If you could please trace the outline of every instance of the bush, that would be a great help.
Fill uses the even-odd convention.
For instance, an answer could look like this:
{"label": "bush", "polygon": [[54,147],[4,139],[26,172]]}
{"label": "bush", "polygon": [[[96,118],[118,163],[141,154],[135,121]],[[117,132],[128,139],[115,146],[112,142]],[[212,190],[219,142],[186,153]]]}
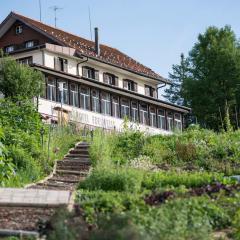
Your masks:
{"label": "bush", "polygon": [[143,177],[143,172],[133,169],[129,168],[129,169],[119,167],[119,168],[110,169],[106,168],[98,168],[94,170],[91,174],[85,181],[81,182],[80,183],[79,188],[81,188],[91,190],[117,191],[121,192],[122,191],[132,192],[136,192],[140,191]]}

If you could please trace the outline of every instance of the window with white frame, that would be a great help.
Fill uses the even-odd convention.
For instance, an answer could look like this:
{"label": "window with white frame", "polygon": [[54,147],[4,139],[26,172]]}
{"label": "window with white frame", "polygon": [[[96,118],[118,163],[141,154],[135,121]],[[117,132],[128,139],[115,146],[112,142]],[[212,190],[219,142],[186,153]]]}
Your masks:
{"label": "window with white frame", "polygon": [[146,125],[148,124],[148,108],[147,104],[141,103],[140,106],[140,123]]}
{"label": "window with white frame", "polygon": [[179,131],[183,130],[182,129],[181,113],[180,115],[180,113],[175,113],[174,116],[174,128]]}
{"label": "window with white frame", "polygon": [[154,107],[150,107],[150,126],[155,127],[157,126],[156,117],[156,109]]}
{"label": "window with white frame", "polygon": [[85,86],[81,86],[80,89],[80,106],[81,108],[86,110],[90,110],[90,92],[89,88]]}
{"label": "window with white frame", "polygon": [[25,42],[25,48],[30,48],[34,47],[34,41],[33,40]]}
{"label": "window with white frame", "polygon": [[52,101],[56,101],[56,79],[50,76],[48,76],[47,79],[47,99]]}
{"label": "window with white frame", "polygon": [[110,85],[117,86],[118,86],[118,77],[112,74],[108,73],[104,73],[103,76],[103,82]]}
{"label": "window with white frame", "polygon": [[132,104],[131,113],[132,121],[134,122],[138,122],[139,121],[138,112],[138,103],[133,101]]}
{"label": "window with white frame", "polygon": [[5,47],[5,51],[6,53],[10,53],[14,51],[15,49],[14,45],[10,45],[10,46]]}
{"label": "window with white frame", "polygon": [[99,91],[94,89],[93,91],[92,89],[92,111],[96,112],[100,112],[100,108],[99,97]]}
{"label": "window with white frame", "polygon": [[99,71],[95,69],[90,67],[89,67],[86,66],[82,67],[82,73],[83,77],[85,77],[90,79],[99,80]]}
{"label": "window with white frame", "polygon": [[79,102],[78,89],[78,84],[74,83],[70,83],[70,105],[75,106],[73,107],[77,107],[79,106]]}
{"label": "window with white frame", "polygon": [[103,114],[107,115],[111,115],[111,109],[110,94],[108,93],[102,92],[101,95],[101,109]]}
{"label": "window with white frame", "polygon": [[130,104],[128,99],[121,99],[121,116],[122,118],[127,117],[129,118],[130,116]]}
{"label": "window with white frame", "polygon": [[131,91],[137,92],[137,83],[133,81],[128,79],[124,79],[123,82],[123,88]]}
{"label": "window with white frame", "polygon": [[20,64],[27,65],[31,65],[33,62],[33,57],[31,56],[29,57],[28,57],[17,59],[17,62]]}
{"label": "window with white frame", "polygon": [[167,119],[168,129],[169,131],[173,131],[174,124],[173,121],[173,113],[172,112],[168,112],[167,115]]}
{"label": "window with white frame", "polygon": [[[65,80],[60,79],[57,81],[58,85],[57,83],[58,89],[57,87],[58,97],[58,102],[62,102],[64,104],[68,104],[69,100],[68,102],[68,82]],[[62,84],[63,88],[61,89],[60,89]]]}
{"label": "window with white frame", "polygon": [[115,96],[113,96],[112,99],[112,116],[115,117],[119,117],[120,113],[119,115],[119,97]]}
{"label": "window with white frame", "polygon": [[145,94],[146,96],[155,97],[156,99],[156,89],[148,85],[145,85]]}
{"label": "window with white frame", "polygon": [[54,69],[60,71],[64,72],[68,72],[68,60],[60,57],[54,57]]}
{"label": "window with white frame", "polygon": [[162,109],[158,109],[158,117],[157,115],[158,119],[158,128],[162,129],[166,129],[166,124],[165,111]]}
{"label": "window with white frame", "polygon": [[21,34],[23,32],[23,28],[22,25],[17,25],[19,26],[16,26],[15,30],[16,34]]}

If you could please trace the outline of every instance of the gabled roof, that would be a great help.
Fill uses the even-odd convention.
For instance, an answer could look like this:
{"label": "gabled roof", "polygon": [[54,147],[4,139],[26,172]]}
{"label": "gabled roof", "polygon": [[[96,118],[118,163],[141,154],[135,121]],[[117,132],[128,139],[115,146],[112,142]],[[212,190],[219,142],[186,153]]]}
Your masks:
{"label": "gabled roof", "polygon": [[94,42],[72,34],[57,28],[44,24],[43,23],[21,15],[14,12],[11,12],[8,17],[4,20],[0,26],[0,29],[7,20],[8,19],[13,17],[14,19],[19,20],[38,31],[46,35],[53,40],[64,46],[67,46],[76,49],[81,55],[89,57],[97,60],[123,69],[143,76],[163,82],[169,82],[158,74],[149,68],[138,62],[115,48],[110,47],[106,45],[100,44],[100,55],[95,54],[95,44]]}

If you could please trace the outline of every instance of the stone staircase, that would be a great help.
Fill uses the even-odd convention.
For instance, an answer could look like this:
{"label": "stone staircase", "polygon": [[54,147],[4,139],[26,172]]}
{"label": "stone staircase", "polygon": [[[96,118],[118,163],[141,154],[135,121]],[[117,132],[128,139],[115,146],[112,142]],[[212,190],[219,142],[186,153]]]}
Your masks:
{"label": "stone staircase", "polygon": [[57,161],[52,175],[43,181],[42,181],[30,186],[29,188],[41,189],[58,190],[68,190],[73,191],[77,186],[77,184],[87,176],[89,172],[91,163],[90,164],[89,153],[88,149],[90,144],[83,142],[76,145],[75,148],[69,150],[69,153],[65,156],[63,160]]}
{"label": "stone staircase", "polygon": [[89,173],[90,169],[89,148],[89,144],[85,142],[77,143],[74,148],[69,150],[69,153],[61,160],[57,161],[52,174],[43,180],[34,184],[29,185],[24,189],[0,189],[0,240],[2,236],[21,236],[25,234],[29,236],[31,235],[36,236],[38,233],[38,226],[39,222],[44,222],[51,218],[58,208],[67,207],[70,209],[74,202],[73,192],[76,188],[79,182],[83,180]]}

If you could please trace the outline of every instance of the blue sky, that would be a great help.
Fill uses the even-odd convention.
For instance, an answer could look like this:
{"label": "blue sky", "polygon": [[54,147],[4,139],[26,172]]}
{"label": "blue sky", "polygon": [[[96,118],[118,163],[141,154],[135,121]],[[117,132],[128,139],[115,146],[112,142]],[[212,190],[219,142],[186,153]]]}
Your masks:
{"label": "blue sky", "polygon": [[[162,76],[167,77],[172,65],[178,63],[181,52],[187,54],[197,39],[198,34],[205,31],[208,26],[213,25],[221,27],[227,24],[231,25],[237,36],[240,37],[240,0],[164,0],[88,0],[42,0],[42,22],[49,24],[54,25],[54,15],[50,7],[56,5],[63,8],[58,14],[58,27],[86,38],[90,38],[90,34],[88,16],[88,6],[91,8],[92,27],[98,26],[100,29],[100,41],[105,44],[115,47],[161,74]],[[32,18],[39,19],[39,15],[38,0],[0,0],[0,22],[4,19],[10,11],[15,11]]]}

